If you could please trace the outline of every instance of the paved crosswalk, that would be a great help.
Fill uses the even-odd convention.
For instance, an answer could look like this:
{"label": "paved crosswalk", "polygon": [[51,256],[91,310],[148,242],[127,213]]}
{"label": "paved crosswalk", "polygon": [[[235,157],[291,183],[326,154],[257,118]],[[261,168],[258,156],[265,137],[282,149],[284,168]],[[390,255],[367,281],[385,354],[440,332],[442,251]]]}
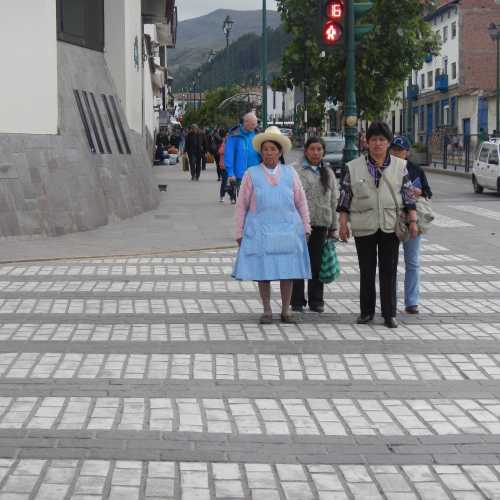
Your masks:
{"label": "paved crosswalk", "polygon": [[[426,240],[423,249],[421,316],[405,316],[400,302],[401,328],[388,331],[378,318],[373,325],[357,325],[359,279],[354,245],[339,245],[342,280],[326,287],[326,314],[305,313],[299,325],[257,325],[261,309],[255,283],[237,283],[230,278],[234,249],[197,252],[187,255],[162,255],[0,265],[0,500],[145,500],[247,499],[252,500],[421,499],[500,499],[500,267],[483,264],[474,257]],[[450,229],[470,226],[457,219],[439,217],[437,226]],[[273,307],[279,312],[278,286],[273,286]]]}

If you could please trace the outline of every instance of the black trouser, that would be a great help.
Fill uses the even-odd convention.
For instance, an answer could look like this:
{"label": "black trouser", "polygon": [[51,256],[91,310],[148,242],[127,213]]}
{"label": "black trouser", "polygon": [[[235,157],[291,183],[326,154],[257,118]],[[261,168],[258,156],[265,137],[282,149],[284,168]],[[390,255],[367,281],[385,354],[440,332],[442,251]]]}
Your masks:
{"label": "black trouser", "polygon": [[215,153],[214,156],[215,161],[216,165],[216,169],[218,178],[218,180],[221,180],[222,176],[222,170],[220,167],[220,157],[219,153]]}
{"label": "black trouser", "polygon": [[207,163],[206,153],[205,153],[203,154],[202,155],[202,159],[201,157],[202,165],[202,170],[204,170],[205,172]]}
{"label": "black trouser", "polygon": [[400,242],[395,233],[385,233],[379,230],[375,234],[364,237],[356,237],[355,240],[360,270],[360,302],[361,316],[375,315],[376,295],[376,288],[375,283],[377,264],[377,251],[378,259],[380,294],[381,309],[383,318],[395,317],[397,313],[397,271]]}
{"label": "black trouser", "polygon": [[193,154],[188,154],[190,167],[191,177],[194,179],[198,179],[200,176],[202,165],[202,158],[201,154],[195,154],[191,153]]}
{"label": "black trouser", "polygon": [[324,284],[319,280],[319,276],[321,268],[323,248],[327,237],[327,227],[314,226],[308,243],[311,265],[312,279],[308,281],[308,300],[305,299],[305,280],[294,280],[293,285],[293,289],[291,303],[292,307],[297,307],[309,305],[310,308],[314,308],[324,306]]}

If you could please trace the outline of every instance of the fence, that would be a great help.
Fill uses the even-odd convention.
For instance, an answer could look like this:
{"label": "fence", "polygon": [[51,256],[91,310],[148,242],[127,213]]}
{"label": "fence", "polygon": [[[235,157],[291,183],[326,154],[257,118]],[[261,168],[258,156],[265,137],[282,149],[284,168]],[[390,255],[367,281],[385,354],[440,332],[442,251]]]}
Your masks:
{"label": "fence", "polygon": [[480,144],[484,139],[477,135],[450,134],[437,131],[428,140],[428,151],[429,163],[431,166],[446,169],[469,172],[472,168],[475,157],[476,158]]}

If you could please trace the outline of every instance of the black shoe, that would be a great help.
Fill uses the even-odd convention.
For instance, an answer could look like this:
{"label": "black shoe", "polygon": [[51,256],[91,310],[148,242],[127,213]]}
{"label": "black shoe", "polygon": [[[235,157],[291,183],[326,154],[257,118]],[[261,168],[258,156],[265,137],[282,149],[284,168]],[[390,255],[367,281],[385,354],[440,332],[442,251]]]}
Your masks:
{"label": "black shoe", "polygon": [[304,307],[302,306],[294,306],[292,305],[291,307],[292,311],[302,313],[304,312]]}
{"label": "black shoe", "polygon": [[310,311],[318,313],[324,313],[324,307],[323,305],[320,305],[316,306],[311,306],[309,307]]}
{"label": "black shoe", "polygon": [[399,325],[396,319],[397,318],[391,317],[384,319],[384,325],[388,328],[393,329],[398,328]]}
{"label": "black shoe", "polygon": [[357,319],[357,324],[366,324],[372,321],[374,317],[374,315],[360,315]]}
{"label": "black shoe", "polygon": [[409,306],[408,308],[407,306],[405,310],[407,314],[415,315],[419,314],[419,311],[418,306]]}

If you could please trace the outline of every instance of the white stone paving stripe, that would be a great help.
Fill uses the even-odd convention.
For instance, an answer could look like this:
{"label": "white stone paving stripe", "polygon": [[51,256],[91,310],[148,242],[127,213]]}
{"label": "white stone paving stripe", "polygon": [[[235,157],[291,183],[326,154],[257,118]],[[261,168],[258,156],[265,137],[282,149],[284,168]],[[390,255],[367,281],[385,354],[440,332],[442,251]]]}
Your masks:
{"label": "white stone paving stripe", "polygon": [[461,228],[474,227],[474,225],[464,221],[456,219],[434,212],[435,218],[432,225],[438,228],[452,229],[457,228]]}
{"label": "white stone paving stripe", "polygon": [[362,399],[264,399],[230,398],[223,399],[169,398],[61,397],[0,397],[0,429],[75,430],[95,430],[118,431],[122,430],[232,434],[345,436],[414,436],[474,434],[500,434],[500,399],[430,399],[426,400]]}
{"label": "white stone paving stripe", "polygon": [[[9,294],[57,294],[61,293],[112,294],[137,294],[195,293],[200,294],[211,293],[232,293],[248,293],[255,294],[258,289],[257,284],[253,282],[227,281],[195,281],[125,280],[100,280],[44,281],[35,280],[31,281],[0,281],[0,293]],[[437,281],[421,282],[421,293],[436,293],[453,294],[466,293],[471,294],[496,293],[500,291],[500,281]],[[325,286],[326,293],[358,293],[360,285],[358,280],[347,281],[345,279]],[[279,283],[273,281],[272,286],[274,292],[279,291]],[[404,284],[401,279],[397,286],[400,292],[404,290]]]}
{"label": "white stone paving stripe", "polygon": [[121,342],[207,342],[244,341],[248,342],[263,341],[281,342],[322,341],[465,341],[500,341],[500,323],[447,323],[401,324],[397,330],[388,330],[385,326],[374,324],[369,325],[320,323],[310,323],[306,322],[296,325],[286,325],[277,323],[272,325],[258,325],[254,323],[231,323],[227,324],[215,323],[123,323],[103,324],[89,323],[0,323],[0,341],[24,341]]}
{"label": "white stone paving stripe", "polygon": [[[204,314],[208,315],[225,314],[261,314],[263,309],[256,293],[254,298],[224,299],[194,298],[190,299],[148,298],[138,299],[134,298],[106,299],[96,298],[88,299],[30,298],[0,299],[0,314],[11,315],[56,315],[63,316],[69,314],[92,316],[99,315],[177,315]],[[425,298],[420,301],[419,307],[421,314],[444,314],[448,315],[457,314],[478,315],[500,313],[500,299],[494,298],[485,298],[481,299],[471,298]],[[359,314],[359,302],[358,298],[325,298],[325,312],[339,314]],[[273,310],[279,311],[281,307],[279,301],[273,299],[272,304]],[[404,301],[399,299],[398,305],[399,311],[404,311]]]}
{"label": "white stone paving stripe", "polygon": [[[54,277],[58,276],[71,277],[111,277],[118,278],[122,276],[132,276],[136,277],[145,276],[210,276],[231,275],[233,258],[225,265],[188,264],[184,265],[145,264],[141,265],[103,264],[87,264],[35,265],[22,266],[16,265],[8,265],[0,267],[0,274],[3,278],[28,277]],[[458,254],[441,254],[427,255],[423,254],[421,260],[423,264],[421,268],[422,274],[455,274],[455,269],[462,275],[468,275],[499,273],[500,269],[494,266],[478,265],[463,265],[464,262],[478,262],[474,258]],[[345,274],[358,274],[357,256],[339,256],[340,265]],[[403,259],[401,256],[399,270],[404,272]],[[442,263],[451,265],[434,265]]]}
{"label": "white stone paving stripe", "polygon": [[0,464],[0,498],[7,500],[99,500],[235,500],[239,499],[254,500],[381,500],[385,499],[396,500],[462,500],[497,499],[500,495],[500,466],[474,465],[407,465],[403,466],[383,465],[308,465],[256,463],[158,462],[57,459],[53,460],[22,459],[1,459]]}
{"label": "white stone paving stripe", "polygon": [[488,209],[474,205],[450,205],[450,208],[461,211],[467,213],[480,216],[497,221],[500,221],[500,212]]}
{"label": "white stone paving stripe", "polygon": [[292,355],[256,354],[124,354],[7,352],[0,354],[0,378],[4,380],[15,379],[145,379],[257,381],[384,381],[454,381],[473,380],[477,381],[500,380],[500,354],[492,353],[452,354],[311,354]]}

